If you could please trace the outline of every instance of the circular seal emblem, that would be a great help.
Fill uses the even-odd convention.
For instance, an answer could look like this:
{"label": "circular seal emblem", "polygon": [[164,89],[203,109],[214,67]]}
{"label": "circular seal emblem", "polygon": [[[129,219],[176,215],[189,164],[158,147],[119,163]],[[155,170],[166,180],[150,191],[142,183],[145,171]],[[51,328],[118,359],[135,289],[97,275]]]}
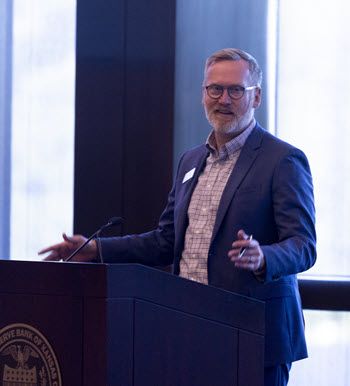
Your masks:
{"label": "circular seal emblem", "polygon": [[27,324],[18,323],[8,325],[0,330],[0,381],[2,385],[13,386],[17,385],[30,386],[62,386],[60,370],[55,354],[51,346],[45,337],[38,330]]}

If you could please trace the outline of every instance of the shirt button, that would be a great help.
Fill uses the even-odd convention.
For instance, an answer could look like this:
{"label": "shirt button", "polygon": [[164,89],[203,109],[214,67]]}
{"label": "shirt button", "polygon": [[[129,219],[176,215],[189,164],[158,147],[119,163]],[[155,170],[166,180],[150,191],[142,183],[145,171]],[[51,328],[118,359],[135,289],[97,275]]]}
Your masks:
{"label": "shirt button", "polygon": [[208,183],[207,188],[211,188],[211,185],[209,184]]}

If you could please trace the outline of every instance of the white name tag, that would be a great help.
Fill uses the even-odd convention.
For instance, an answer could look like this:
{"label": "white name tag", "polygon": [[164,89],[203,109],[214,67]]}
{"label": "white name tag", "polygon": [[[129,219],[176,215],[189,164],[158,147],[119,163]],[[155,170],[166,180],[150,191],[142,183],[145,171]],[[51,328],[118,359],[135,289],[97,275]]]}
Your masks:
{"label": "white name tag", "polygon": [[186,173],[183,179],[182,183],[184,183],[193,177],[194,173],[196,168],[194,168],[192,169]]}

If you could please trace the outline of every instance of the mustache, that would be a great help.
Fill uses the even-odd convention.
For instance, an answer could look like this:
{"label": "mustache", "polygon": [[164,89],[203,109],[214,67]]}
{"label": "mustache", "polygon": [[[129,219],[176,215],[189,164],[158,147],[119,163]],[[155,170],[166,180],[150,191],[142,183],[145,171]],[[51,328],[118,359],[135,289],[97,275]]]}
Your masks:
{"label": "mustache", "polygon": [[231,109],[225,108],[216,108],[212,111],[222,113],[227,113],[234,114],[234,113]]}

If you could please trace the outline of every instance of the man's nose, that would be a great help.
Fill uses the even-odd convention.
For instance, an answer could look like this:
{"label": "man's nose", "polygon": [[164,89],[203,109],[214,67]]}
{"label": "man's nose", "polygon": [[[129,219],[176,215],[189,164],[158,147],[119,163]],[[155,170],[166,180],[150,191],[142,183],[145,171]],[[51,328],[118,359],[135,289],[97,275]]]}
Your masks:
{"label": "man's nose", "polygon": [[233,101],[232,100],[229,95],[227,89],[224,89],[222,94],[220,98],[219,97],[219,102],[223,104],[229,104]]}

